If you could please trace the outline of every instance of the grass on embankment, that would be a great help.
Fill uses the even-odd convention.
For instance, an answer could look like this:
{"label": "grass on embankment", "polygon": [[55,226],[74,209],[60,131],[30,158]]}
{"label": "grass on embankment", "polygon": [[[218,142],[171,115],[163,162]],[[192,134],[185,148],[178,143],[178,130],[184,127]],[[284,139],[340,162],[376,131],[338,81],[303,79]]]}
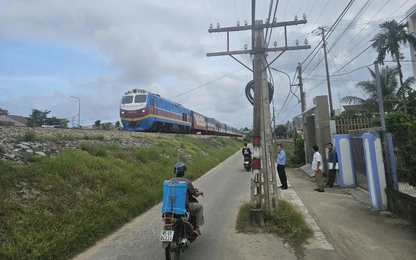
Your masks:
{"label": "grass on embankment", "polygon": [[[303,254],[303,246],[313,234],[313,232],[307,225],[300,212],[290,203],[284,200],[279,200],[279,204],[277,209],[264,216],[264,225],[261,229],[261,231],[277,234],[288,242],[291,247],[295,250],[295,254],[300,258]],[[241,206],[237,217],[236,226],[236,230],[243,233],[252,232],[258,232],[259,228],[251,225],[250,220],[250,203],[246,203]]]}
{"label": "grass on embankment", "polygon": [[221,137],[203,138],[170,136],[166,137],[155,137],[153,146],[126,150],[117,145],[110,145],[82,143],[79,150],[66,149],[53,158],[30,156],[26,159],[31,162],[25,166],[12,164],[0,161],[0,259],[68,259],[83,251],[127,222],[161,201],[162,195],[162,182],[173,177],[173,166],[178,158],[178,147],[181,147],[178,160],[186,162],[188,169],[186,176],[192,180],[196,179],[241,148],[241,141]]}

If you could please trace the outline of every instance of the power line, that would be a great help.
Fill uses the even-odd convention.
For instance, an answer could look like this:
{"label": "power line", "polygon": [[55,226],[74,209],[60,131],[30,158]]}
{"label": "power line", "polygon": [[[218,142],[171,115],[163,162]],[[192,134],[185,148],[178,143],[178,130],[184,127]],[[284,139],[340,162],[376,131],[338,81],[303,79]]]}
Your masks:
{"label": "power line", "polygon": [[[323,43],[323,42],[325,38],[326,40],[332,35],[333,29],[335,29],[340,22],[351,7],[355,0],[351,0],[347,5],[342,12],[338,17],[334,23],[328,31],[327,35],[326,33],[326,36],[324,32],[321,33],[324,33],[324,37],[323,38],[320,42],[319,44]],[[319,64],[322,60],[323,59],[319,60],[315,66],[312,70],[314,70]],[[305,71],[306,69],[310,63],[310,61],[304,68]],[[316,55],[315,53],[314,58]],[[302,64],[303,66],[303,61]],[[305,60],[306,62],[306,59]],[[311,60],[312,62],[312,59]]]}
{"label": "power line", "polygon": [[373,1],[374,0],[367,0],[367,2],[363,5],[359,11],[347,26],[343,31],[336,39],[332,45],[329,49],[328,52],[332,50],[332,49],[346,33],[357,19],[361,16],[366,9],[370,6]]}
{"label": "power line", "polygon": [[209,82],[203,84],[188,91],[182,93],[178,95],[168,98],[169,99],[177,98],[178,97],[186,94],[191,92],[195,90],[203,87],[219,80],[225,78],[238,72],[244,70],[244,68],[241,69],[228,74],[216,79]]}

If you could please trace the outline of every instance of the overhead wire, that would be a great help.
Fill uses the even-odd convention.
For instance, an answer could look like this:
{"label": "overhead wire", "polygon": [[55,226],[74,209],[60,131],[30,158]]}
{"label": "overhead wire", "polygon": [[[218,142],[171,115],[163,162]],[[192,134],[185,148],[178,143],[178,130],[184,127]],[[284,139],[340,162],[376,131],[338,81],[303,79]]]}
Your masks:
{"label": "overhead wire", "polygon": [[[327,52],[331,51],[334,47],[350,28],[350,27],[363,13],[371,4],[374,1],[372,0],[367,0],[367,1],[361,8],[354,17],[348,24],[348,25],[343,31],[335,40],[333,44],[328,48]],[[323,61],[324,57],[320,58],[312,70],[316,69],[317,66]],[[333,31],[329,31],[331,32],[327,34],[326,39],[328,39],[331,35]],[[308,66],[305,66],[305,70],[306,68]]]}
{"label": "overhead wire", "polygon": [[373,0],[367,0],[367,1],[361,8],[351,21],[349,22],[347,26],[339,36],[335,39],[333,44],[329,47],[328,52],[334,48],[335,46],[346,33],[350,28],[357,20],[368,8],[373,2]]}
{"label": "overhead wire", "polygon": [[[356,49],[360,49],[362,47],[358,48],[355,48],[366,39],[372,35],[379,27],[375,27],[374,30],[367,34],[367,36],[365,37],[353,47],[346,53],[351,53],[352,50]],[[410,0],[407,0],[388,17],[385,20],[389,19],[391,17],[401,8]],[[353,60],[346,64],[347,66],[350,63],[362,54],[371,47],[371,45],[366,48],[366,49],[356,56],[355,56]],[[346,57],[345,56],[346,54],[345,55],[340,58]],[[406,19],[407,17],[403,18]],[[344,65],[343,69],[345,67]],[[384,6],[383,7],[384,9]]]}
{"label": "overhead wire", "polygon": [[178,95],[168,98],[169,99],[173,99],[186,94],[191,92],[195,90],[203,87],[219,80],[227,77],[240,71],[245,69],[246,68],[242,68],[238,70],[225,75],[213,80],[203,84],[199,86],[184,92]]}
{"label": "overhead wire", "polygon": [[[350,0],[350,1],[336,20],[328,31],[328,32],[325,36],[325,32],[322,32],[324,35],[319,44],[323,43],[323,40],[326,39],[326,40],[332,35],[332,31],[340,22],[351,7],[355,0]],[[306,69],[310,63],[310,62],[305,66],[304,70],[306,70]],[[317,67],[320,62],[319,60],[316,66],[315,66],[313,70]],[[301,63],[303,64],[306,60],[305,58],[305,61]],[[314,57],[316,56],[315,54]]]}
{"label": "overhead wire", "polygon": [[[265,20],[265,24],[270,23],[271,14],[272,12],[273,4],[274,0],[270,0],[270,3],[268,17],[266,22]],[[269,28],[267,26],[265,36],[265,41],[267,38]]]}
{"label": "overhead wire", "polygon": [[[279,0],[277,0],[275,7],[275,8],[272,20],[274,23],[274,19],[275,21],[278,6]],[[265,42],[270,43],[271,35],[272,35],[273,27],[272,27],[270,31],[269,38],[269,39]],[[266,36],[265,39],[267,38]]]}

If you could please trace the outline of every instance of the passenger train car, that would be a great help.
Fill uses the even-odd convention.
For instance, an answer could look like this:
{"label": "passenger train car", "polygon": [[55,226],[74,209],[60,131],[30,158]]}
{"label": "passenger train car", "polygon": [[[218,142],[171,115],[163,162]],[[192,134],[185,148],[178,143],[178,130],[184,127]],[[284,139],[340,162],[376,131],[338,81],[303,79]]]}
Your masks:
{"label": "passenger train car", "polygon": [[213,118],[208,117],[184,107],[177,103],[170,101],[148,91],[140,89],[134,89],[126,92],[121,99],[120,110],[120,116],[124,129],[128,131],[169,132],[201,134],[212,134],[236,136],[242,136],[242,133],[235,128],[220,122]]}

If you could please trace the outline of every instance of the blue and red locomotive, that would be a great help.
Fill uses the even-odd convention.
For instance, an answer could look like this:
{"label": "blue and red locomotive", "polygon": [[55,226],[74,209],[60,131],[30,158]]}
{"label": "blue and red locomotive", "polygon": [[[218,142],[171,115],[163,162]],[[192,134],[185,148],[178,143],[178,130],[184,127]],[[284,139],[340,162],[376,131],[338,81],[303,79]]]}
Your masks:
{"label": "blue and red locomotive", "polygon": [[184,107],[177,103],[170,101],[148,91],[140,89],[134,89],[125,93],[122,98],[120,108],[120,115],[121,121],[125,130],[130,131],[164,132],[168,133],[172,132],[189,134],[187,133],[213,134],[239,136],[243,134],[235,128],[225,124]]}

